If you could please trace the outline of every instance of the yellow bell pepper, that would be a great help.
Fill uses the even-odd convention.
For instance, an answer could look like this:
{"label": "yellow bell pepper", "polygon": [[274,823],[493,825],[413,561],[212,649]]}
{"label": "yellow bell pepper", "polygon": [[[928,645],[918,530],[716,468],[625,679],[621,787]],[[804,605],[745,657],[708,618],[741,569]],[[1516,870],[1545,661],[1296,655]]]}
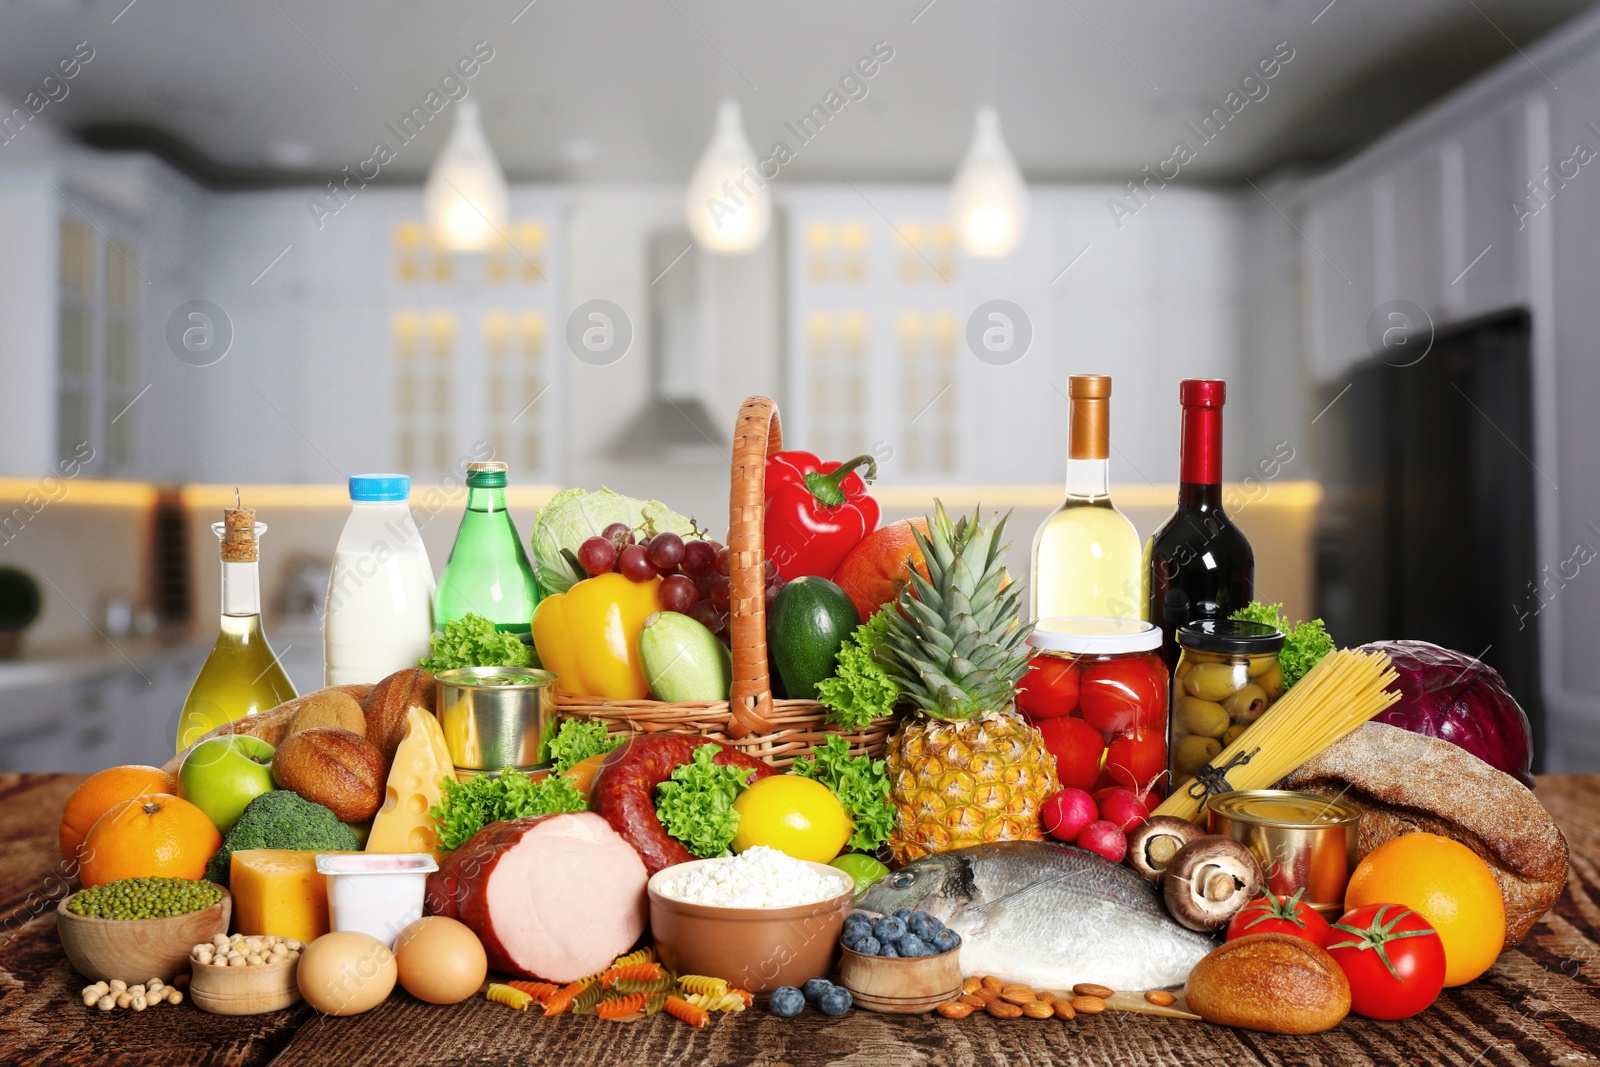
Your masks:
{"label": "yellow bell pepper", "polygon": [[567,592],[546,596],[536,607],[532,620],[532,635],[542,665],[558,674],[560,687],[571,694],[619,700],[646,699],[650,694],[640,661],[639,638],[646,619],[660,610],[657,593],[661,578],[636,583],[616,572],[598,575],[576,583]]}

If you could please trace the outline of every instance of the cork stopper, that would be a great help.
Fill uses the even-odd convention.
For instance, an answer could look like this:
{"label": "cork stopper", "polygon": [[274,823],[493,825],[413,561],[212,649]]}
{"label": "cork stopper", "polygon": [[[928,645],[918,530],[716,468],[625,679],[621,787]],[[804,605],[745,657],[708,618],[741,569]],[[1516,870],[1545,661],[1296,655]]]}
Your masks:
{"label": "cork stopper", "polygon": [[257,529],[254,509],[243,506],[236,488],[236,508],[225,508],[221,544],[221,558],[224,563],[252,563],[258,561]]}

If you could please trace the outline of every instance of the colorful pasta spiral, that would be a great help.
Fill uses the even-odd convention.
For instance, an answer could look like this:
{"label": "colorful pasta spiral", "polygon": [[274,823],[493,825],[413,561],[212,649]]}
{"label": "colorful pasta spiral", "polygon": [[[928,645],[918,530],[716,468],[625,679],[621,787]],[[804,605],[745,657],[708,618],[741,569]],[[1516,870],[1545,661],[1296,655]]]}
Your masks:
{"label": "colorful pasta spiral", "polygon": [[707,994],[691,993],[682,997],[685,1001],[708,1012],[734,1012],[743,1011],[746,1007],[744,1000],[732,992],[718,996]]}
{"label": "colorful pasta spiral", "polygon": [[704,1028],[709,1023],[709,1016],[707,1012],[679,997],[670,996],[666,999],[664,1007],[665,1011],[687,1024],[697,1028]]}
{"label": "colorful pasta spiral", "polygon": [[596,982],[588,985],[574,996],[571,1003],[571,1011],[577,1014],[591,1014],[602,1000],[606,998],[606,990]]}
{"label": "colorful pasta spiral", "polygon": [[738,996],[742,1001],[745,1007],[752,1007],[754,1004],[754,998],[752,993],[746,989],[734,987],[729,990],[730,994]]}
{"label": "colorful pasta spiral", "polygon": [[699,993],[721,997],[726,995],[730,989],[725,979],[696,975],[685,975],[678,978],[678,983],[683,990],[689,993]]}
{"label": "colorful pasta spiral", "polygon": [[650,995],[643,1009],[646,1016],[653,1016],[659,1014],[664,1008],[667,1000],[671,998],[672,993],[666,992],[658,992]]}
{"label": "colorful pasta spiral", "polygon": [[678,990],[678,983],[671,973],[663,971],[657,978],[649,980],[625,979],[618,979],[613,987],[616,992],[625,994],[666,992],[675,994]]}
{"label": "colorful pasta spiral", "polygon": [[549,982],[537,981],[514,980],[504,984],[516,990],[529,994],[535,1002],[542,1004],[561,988],[557,985]]}
{"label": "colorful pasta spiral", "polygon": [[657,957],[654,948],[648,946],[618,957],[613,961],[612,968],[624,967],[636,964],[656,961]]}
{"label": "colorful pasta spiral", "polygon": [[609,1020],[617,1020],[640,1013],[649,999],[650,994],[638,993],[605,1000],[596,1006],[595,1013],[598,1017]]}
{"label": "colorful pasta spiral", "polygon": [[618,981],[654,980],[661,977],[662,969],[658,962],[648,961],[645,962],[611,967],[600,975],[600,983],[607,988],[613,988]]}
{"label": "colorful pasta spiral", "polygon": [[498,983],[490,983],[485,991],[485,997],[489,1000],[512,1008],[518,1011],[526,1011],[534,998],[528,993],[506,984]]}
{"label": "colorful pasta spiral", "polygon": [[548,997],[544,1003],[544,1010],[546,1015],[562,1014],[572,1008],[574,999],[590,986],[588,980],[580,980],[563,987]]}

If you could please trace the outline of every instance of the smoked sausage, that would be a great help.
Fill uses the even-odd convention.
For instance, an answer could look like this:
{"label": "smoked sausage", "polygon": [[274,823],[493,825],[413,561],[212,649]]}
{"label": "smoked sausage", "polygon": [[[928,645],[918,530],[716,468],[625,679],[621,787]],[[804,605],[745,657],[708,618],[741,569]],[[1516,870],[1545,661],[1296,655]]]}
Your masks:
{"label": "smoked sausage", "polygon": [[596,778],[591,795],[591,808],[636,849],[650,876],[663,868],[697,858],[666,832],[655,812],[655,790],[677,766],[691,762],[696,748],[707,744],[717,746],[718,752],[712,761],[718,765],[741,767],[754,771],[752,782],[776,773],[773,767],[711,739],[685,734],[656,734],[636,737],[610,752]]}

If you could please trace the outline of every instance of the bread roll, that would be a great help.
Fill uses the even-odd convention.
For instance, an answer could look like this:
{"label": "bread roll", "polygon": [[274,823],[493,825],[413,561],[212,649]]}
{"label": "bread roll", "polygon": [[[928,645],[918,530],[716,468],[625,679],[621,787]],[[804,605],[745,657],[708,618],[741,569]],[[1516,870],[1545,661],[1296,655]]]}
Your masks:
{"label": "bread roll", "polygon": [[412,668],[395,672],[378,682],[364,701],[366,724],[365,737],[376,745],[382,753],[386,762],[391,761],[405,733],[407,718],[412,707],[421,707],[431,714],[436,714],[436,681],[429,671]]}
{"label": "bread roll", "polygon": [[1569,859],[1567,841],[1529,788],[1452,743],[1380,723],[1367,723],[1300,767],[1281,782],[1282,787],[1341,797],[1362,811],[1357,842],[1361,857],[1393,838],[1421,830],[1459,840],[1485,861],[1501,889],[1506,911],[1505,949],[1519,944],[1537,920],[1557,901],[1566,881]]}
{"label": "bread roll", "polygon": [[366,724],[362,703],[346,693],[331,688],[308,695],[304,704],[291,720],[286,736],[317,727],[330,727],[349,731],[365,738]]}
{"label": "bread roll", "polygon": [[325,727],[317,727],[289,735],[277,749],[272,764],[273,778],[278,786],[295,792],[305,799],[328,807],[342,822],[353,823],[371,819],[382,805],[386,776],[386,762],[374,744],[349,731]]}
{"label": "bread roll", "polygon": [[1203,958],[1190,972],[1186,993],[1187,1006],[1207,1022],[1278,1034],[1310,1034],[1332,1029],[1349,1013],[1352,991],[1344,972],[1325,950],[1307,940],[1287,934],[1267,933],[1244,936],[1222,945]]}
{"label": "bread roll", "polygon": [[358,701],[365,701],[374,687],[367,684],[352,684],[321,689],[292,699],[266,712],[233,720],[206,733],[192,745],[186,748],[164,764],[161,770],[176,776],[184,759],[196,744],[219,736],[242,734],[257,737],[276,747],[284,738],[294,717],[313,697],[330,692],[343,693]]}

